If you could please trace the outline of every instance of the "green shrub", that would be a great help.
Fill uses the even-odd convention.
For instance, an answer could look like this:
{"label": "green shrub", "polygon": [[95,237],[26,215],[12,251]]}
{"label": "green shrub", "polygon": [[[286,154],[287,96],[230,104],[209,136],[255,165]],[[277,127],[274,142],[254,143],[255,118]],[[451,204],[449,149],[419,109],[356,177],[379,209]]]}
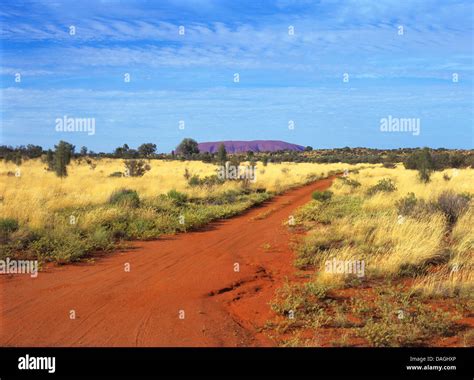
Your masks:
{"label": "green shrub", "polygon": [[123,173],[119,171],[117,171],[112,173],[108,176],[111,177],[122,177],[123,175]]}
{"label": "green shrub", "polygon": [[78,260],[86,255],[90,250],[90,246],[88,241],[78,233],[71,230],[46,230],[39,239],[31,243],[30,248],[41,259],[49,261],[55,261],[59,263],[65,263]]}
{"label": "green shrub", "polygon": [[210,186],[222,184],[225,182],[222,178],[221,180],[217,175],[210,175],[212,176],[207,176],[202,179],[201,182],[202,185]]}
{"label": "green shrub", "polygon": [[394,183],[391,179],[390,179],[385,178],[380,180],[377,184],[369,188],[367,192],[367,193],[370,197],[378,192],[392,192],[396,190],[396,187]]}
{"label": "green shrub", "polygon": [[114,240],[119,239],[127,239],[129,238],[128,229],[128,220],[123,220],[122,218],[112,221],[108,227],[108,231],[109,231]]}
{"label": "green shrub", "polygon": [[218,195],[214,195],[204,198],[203,201],[205,204],[214,205],[224,205],[224,204],[236,202],[241,193],[239,191],[235,190],[228,190]]}
{"label": "green shrub", "polygon": [[142,218],[137,217],[131,220],[128,227],[128,238],[137,239],[149,239],[158,236],[158,232],[155,229],[155,224],[153,220]]}
{"label": "green shrub", "polygon": [[199,186],[201,183],[200,177],[196,175],[194,175],[188,180],[188,184],[192,187]]}
{"label": "green shrub", "polygon": [[146,163],[147,162],[143,160],[129,159],[128,160],[124,160],[125,168],[127,175],[133,177],[139,177],[143,176],[146,172],[147,171],[151,170],[151,169],[150,165]]}
{"label": "green shrub", "polygon": [[324,299],[328,297],[328,292],[332,289],[330,286],[316,283],[311,281],[306,283],[305,284],[305,292],[307,296],[312,296],[316,298],[317,299]]}
{"label": "green shrub", "polygon": [[113,192],[109,199],[109,204],[122,206],[125,207],[137,208],[140,204],[140,200],[138,194],[135,190],[127,189],[121,189]]}
{"label": "green shrub", "polygon": [[344,177],[339,177],[339,181],[340,180],[345,184],[353,188],[356,188],[361,186],[361,183],[355,180]]}
{"label": "green shrub", "polygon": [[34,241],[40,238],[39,232],[29,229],[28,227],[23,227],[13,232],[9,236],[9,244],[12,249],[16,251],[26,251],[30,244]]}
{"label": "green shrub", "polygon": [[0,235],[5,238],[6,238],[13,232],[17,231],[19,227],[18,221],[12,218],[0,218]]}
{"label": "green shrub", "polygon": [[107,250],[113,248],[113,237],[110,231],[103,227],[98,227],[93,230],[88,238],[91,249],[98,250]]}
{"label": "green shrub", "polygon": [[232,203],[236,201],[239,195],[239,192],[236,190],[228,190],[223,193],[222,194],[222,200],[226,203]]}
{"label": "green shrub", "polygon": [[176,191],[178,190],[172,189],[167,194],[168,198],[169,198],[173,201],[176,206],[182,206],[187,202],[188,198],[186,194]]}
{"label": "green shrub", "polygon": [[323,202],[329,201],[332,197],[333,193],[331,191],[325,190],[327,191],[317,191],[313,192],[312,197],[313,199],[318,201]]}
{"label": "green shrub", "polygon": [[407,194],[407,196],[396,201],[395,205],[396,205],[399,214],[407,216],[411,215],[415,212],[417,204],[418,204],[418,200],[413,192]]}
{"label": "green shrub", "polygon": [[221,179],[219,179],[217,175],[207,176],[201,179],[198,175],[194,175],[193,176],[189,178],[188,183],[191,187],[200,186],[211,186],[221,184],[225,181]]}

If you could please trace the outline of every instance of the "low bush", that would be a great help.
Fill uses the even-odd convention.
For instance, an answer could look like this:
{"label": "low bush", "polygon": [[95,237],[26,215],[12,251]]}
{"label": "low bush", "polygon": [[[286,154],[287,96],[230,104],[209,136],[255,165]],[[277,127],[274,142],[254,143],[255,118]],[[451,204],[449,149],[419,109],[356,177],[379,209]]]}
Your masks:
{"label": "low bush", "polygon": [[132,177],[139,177],[143,176],[146,172],[147,171],[151,170],[151,166],[143,160],[129,159],[124,161],[126,173],[128,173],[125,175]]}
{"label": "low bush", "polygon": [[399,199],[395,204],[400,215],[408,216],[414,214],[415,211],[419,201],[418,200],[413,192],[409,193],[408,193],[406,197]]}
{"label": "low bush", "polygon": [[78,260],[86,255],[91,249],[90,242],[78,233],[71,230],[47,230],[42,233],[42,237],[35,241],[30,245],[30,249],[37,255],[39,259],[47,261],[55,261],[61,264]]}
{"label": "low bush", "polygon": [[396,188],[395,184],[391,179],[383,178],[375,185],[369,188],[367,192],[367,193],[370,197],[378,192],[392,192],[396,190]]}
{"label": "low bush", "polygon": [[329,201],[332,197],[333,193],[331,191],[325,190],[327,191],[317,191],[313,192],[312,197],[313,199],[318,201],[323,202]]}
{"label": "low bush", "polygon": [[91,247],[97,250],[105,251],[109,249],[113,248],[113,237],[110,231],[103,227],[98,227],[91,232],[89,239]]}
{"label": "low bush", "polygon": [[187,202],[188,198],[186,194],[176,191],[178,190],[172,189],[167,193],[167,197],[171,199],[174,203],[175,205],[179,207],[184,205]]}
{"label": "low bush", "polygon": [[0,235],[3,237],[7,238],[9,234],[18,230],[19,226],[18,221],[12,218],[0,218]]}
{"label": "low bush", "polygon": [[189,178],[188,182],[189,186],[193,187],[200,186],[212,186],[221,184],[225,181],[221,179],[216,175],[207,176],[201,179],[198,175],[194,175]]}
{"label": "low bush", "polygon": [[193,187],[195,186],[199,186],[201,183],[199,176],[195,175],[194,175],[190,177],[188,181],[189,186]]}
{"label": "low bush", "polygon": [[140,199],[137,192],[135,190],[127,189],[121,189],[113,192],[109,199],[109,204],[122,206],[123,207],[128,207],[135,208],[139,207],[140,203]]}
{"label": "low bush", "polygon": [[353,188],[357,188],[361,186],[361,183],[356,180],[350,179],[346,177],[339,177],[339,181],[340,179],[344,184],[349,186]]}
{"label": "low bush", "polygon": [[436,207],[445,215],[451,225],[454,225],[460,216],[468,209],[470,201],[470,196],[465,194],[456,194],[451,191],[445,191],[439,195],[436,203]]}

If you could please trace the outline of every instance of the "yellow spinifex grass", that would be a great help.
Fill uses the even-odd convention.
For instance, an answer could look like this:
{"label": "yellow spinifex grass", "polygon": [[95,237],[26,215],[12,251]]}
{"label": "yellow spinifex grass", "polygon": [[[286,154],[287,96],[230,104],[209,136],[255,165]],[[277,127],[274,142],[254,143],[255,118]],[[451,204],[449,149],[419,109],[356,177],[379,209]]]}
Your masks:
{"label": "yellow spinifex grass", "polygon": [[[45,170],[46,165],[38,159],[25,161],[20,167],[20,177],[6,175],[10,172],[15,173],[18,168],[12,163],[0,162],[0,196],[3,200],[0,204],[0,215],[16,219],[22,224],[26,224],[32,227],[41,227],[50,222],[53,211],[65,208],[76,208],[106,203],[113,191],[123,188],[136,190],[143,199],[166,193],[172,189],[182,192],[193,198],[198,198],[221,193],[227,190],[236,189],[241,185],[235,181],[227,181],[221,185],[210,187],[190,187],[184,177],[185,169],[192,175],[203,177],[216,174],[217,166],[199,161],[179,161],[149,160],[150,169],[143,177],[109,177],[114,172],[124,172],[124,163],[122,159],[93,159],[95,166],[94,170],[83,160],[80,164],[74,159],[68,167],[68,177],[60,179],[53,172]],[[263,188],[269,191],[282,191],[291,186],[305,183],[308,175],[325,176],[330,171],[359,167],[343,164],[286,163],[280,164],[270,163],[266,166],[257,162],[257,181],[249,186]],[[113,210],[95,210],[99,213],[113,213],[119,211]],[[93,212],[85,217],[94,218]],[[101,218],[107,217],[101,214]]]}
{"label": "yellow spinifex grass", "polygon": [[[380,165],[373,166],[369,168],[361,170],[357,173],[351,173],[350,178],[358,181],[363,185],[355,190],[341,183],[336,183],[332,189],[336,194],[363,194],[372,186],[382,179],[387,178],[392,179],[395,183],[397,188],[396,191],[388,193],[381,192],[374,195],[364,202],[364,207],[369,210],[374,210],[393,209],[395,201],[411,192],[415,194],[417,198],[421,198],[427,200],[435,198],[443,192],[451,190],[456,193],[474,192],[474,169],[470,168],[466,169],[449,169],[437,172],[433,172],[430,182],[426,184],[418,180],[418,172],[415,170],[406,170],[402,164],[398,164],[396,169],[391,169],[385,168]],[[451,179],[447,182],[443,177],[445,174]]]}
{"label": "yellow spinifex grass", "polygon": [[442,240],[445,229],[445,221],[443,215],[434,215],[429,222],[415,219],[407,219],[403,224],[399,224],[395,215],[385,214],[368,217],[355,217],[353,220],[346,218],[335,221],[330,233],[336,233],[346,241],[341,248],[329,250],[318,256],[323,269],[325,261],[335,258],[345,261],[365,260],[367,275],[384,276],[396,276],[402,268],[408,266],[418,266],[430,260],[436,259],[443,254],[442,247]]}
{"label": "yellow spinifex grass", "polygon": [[395,218],[377,218],[377,227],[374,238],[374,242],[380,246],[386,245],[388,247],[387,251],[376,256],[370,266],[374,272],[393,274],[397,274],[403,267],[410,266],[417,266],[422,265],[429,260],[436,260],[442,253],[441,247],[443,235],[445,228],[445,221],[443,215],[432,215],[429,221],[416,219],[407,218],[403,223],[398,223]]}
{"label": "yellow spinifex grass", "polygon": [[[360,182],[360,187],[352,187],[342,181],[336,181],[332,188],[334,196],[357,197],[363,199],[360,212],[355,215],[331,220],[330,229],[316,225],[306,243],[311,244],[311,235],[318,233],[318,229],[341,237],[340,247],[326,251],[320,256],[320,280],[340,282],[340,276],[323,274],[324,260],[336,257],[340,260],[365,260],[367,276],[392,276],[402,274],[404,270],[426,267],[426,263],[435,263],[427,273],[420,271],[413,288],[428,296],[461,294],[467,296],[472,296],[474,289],[474,208],[473,204],[458,220],[451,231],[446,218],[441,211],[432,211],[408,217],[399,214],[396,205],[397,200],[406,197],[408,193],[414,193],[417,199],[435,203],[440,194],[446,191],[451,191],[456,194],[474,193],[474,169],[451,169],[440,172],[433,172],[430,183],[422,183],[418,178],[417,171],[407,170],[399,163],[395,169],[384,168],[381,165],[361,170],[357,173],[350,173],[348,178]],[[393,180],[397,189],[392,192],[378,192],[371,196],[367,196],[368,189],[384,178]],[[450,179],[443,179],[446,174]]]}
{"label": "yellow spinifex grass", "polygon": [[418,280],[413,287],[425,295],[451,296],[459,295],[463,296],[474,297],[474,214],[472,206],[471,209],[459,219],[453,229],[450,243],[451,255],[449,262],[437,272]]}

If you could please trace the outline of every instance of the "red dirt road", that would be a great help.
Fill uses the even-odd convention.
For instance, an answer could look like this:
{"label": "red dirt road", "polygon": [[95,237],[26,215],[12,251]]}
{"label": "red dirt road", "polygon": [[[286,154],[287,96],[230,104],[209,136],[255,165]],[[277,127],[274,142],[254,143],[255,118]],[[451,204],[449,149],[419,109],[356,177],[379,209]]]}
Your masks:
{"label": "red dirt road", "polygon": [[[34,279],[28,275],[0,276],[0,346],[270,346],[275,344],[262,333],[257,332],[271,314],[268,303],[285,278],[294,272],[293,255],[289,247],[290,235],[283,223],[297,207],[309,201],[312,191],[326,189],[331,185],[331,179],[326,179],[288,192],[237,217],[213,223],[203,230],[164,237],[156,241],[134,242],[134,249],[108,255],[94,262],[60,267],[49,267]],[[75,311],[76,319],[70,319],[71,310]],[[125,271],[126,262],[130,264],[130,272]],[[240,268],[239,272],[233,271],[237,262]]]}

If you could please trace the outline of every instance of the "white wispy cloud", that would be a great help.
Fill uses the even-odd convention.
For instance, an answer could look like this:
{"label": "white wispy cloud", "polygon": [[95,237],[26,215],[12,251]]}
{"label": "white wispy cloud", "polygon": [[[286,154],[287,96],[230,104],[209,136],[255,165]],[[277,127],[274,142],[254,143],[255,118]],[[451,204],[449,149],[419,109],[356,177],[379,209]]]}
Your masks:
{"label": "white wispy cloud", "polygon": [[[328,29],[315,29],[308,20],[301,20],[295,27],[295,35],[288,35],[288,25],[284,24],[261,27],[245,25],[233,27],[218,22],[211,26],[192,24],[186,27],[186,33],[183,37],[178,34],[179,24],[164,23],[154,24],[143,22],[113,22],[109,24],[95,20],[84,31],[78,26],[74,37],[64,32],[60,35],[69,41],[68,45],[39,47],[28,56],[7,52],[5,56],[6,63],[32,70],[31,64],[43,70],[53,67],[60,72],[72,68],[97,66],[120,67],[135,65],[149,67],[220,67],[250,69],[280,69],[318,71],[322,74],[341,73],[350,64],[352,72],[369,71],[381,71],[378,66],[370,64],[374,61],[384,61],[379,57],[390,57],[398,66],[386,71],[388,77],[401,74],[409,69],[414,77],[426,70],[426,66],[441,67],[445,54],[457,54],[450,60],[455,67],[455,57],[468,50],[471,42],[470,36],[456,31],[414,30],[407,26],[403,36],[397,35],[397,25],[373,25],[362,28]],[[139,38],[147,40],[140,44],[113,44],[114,39]],[[98,40],[107,39],[109,44],[76,43],[76,39],[88,39],[89,34]],[[46,33],[32,33],[37,39]],[[469,70],[469,65],[463,64],[462,69]],[[58,31],[54,28],[51,35],[58,35]],[[443,57],[439,57],[439,51],[443,51]],[[420,59],[425,61],[420,66]],[[419,56],[423,51],[424,57]]]}

